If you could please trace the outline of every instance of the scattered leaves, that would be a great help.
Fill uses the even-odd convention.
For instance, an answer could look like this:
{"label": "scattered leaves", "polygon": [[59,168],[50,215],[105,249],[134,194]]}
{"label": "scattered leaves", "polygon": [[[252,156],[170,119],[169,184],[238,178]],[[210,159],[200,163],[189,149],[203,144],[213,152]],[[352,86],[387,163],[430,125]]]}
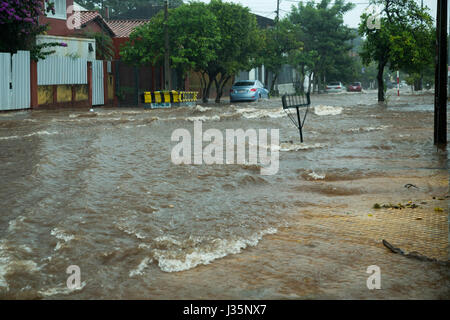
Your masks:
{"label": "scattered leaves", "polygon": [[373,206],[373,209],[378,209],[382,208],[387,209],[402,209],[409,208],[414,209],[419,207],[420,206],[416,204],[409,200],[407,204],[403,204],[399,203],[394,205],[392,203],[380,205],[379,203],[375,203]]}

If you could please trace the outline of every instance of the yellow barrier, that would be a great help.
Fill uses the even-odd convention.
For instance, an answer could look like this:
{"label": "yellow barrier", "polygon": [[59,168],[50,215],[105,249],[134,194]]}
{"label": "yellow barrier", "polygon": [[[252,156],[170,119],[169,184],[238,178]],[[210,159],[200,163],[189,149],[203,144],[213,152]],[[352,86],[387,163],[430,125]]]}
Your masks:
{"label": "yellow barrier", "polygon": [[148,92],[144,92],[144,103],[176,103],[180,102],[179,97],[179,95],[177,91],[171,90],[173,91],[162,91]]}
{"label": "yellow barrier", "polygon": [[169,104],[165,107],[170,107],[170,104],[174,103],[187,104],[197,101],[198,92],[178,92],[173,90],[171,91],[164,91],[144,92],[142,97],[143,103],[148,104]]}
{"label": "yellow barrier", "polygon": [[181,92],[179,93],[180,97],[180,102],[196,102],[197,100],[197,96],[198,92]]}

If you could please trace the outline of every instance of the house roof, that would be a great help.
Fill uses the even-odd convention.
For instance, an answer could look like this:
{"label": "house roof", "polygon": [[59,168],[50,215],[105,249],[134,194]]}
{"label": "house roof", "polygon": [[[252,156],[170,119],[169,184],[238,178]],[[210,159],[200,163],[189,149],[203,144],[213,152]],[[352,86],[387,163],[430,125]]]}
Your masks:
{"label": "house roof", "polygon": [[129,38],[129,37],[133,30],[137,27],[145,24],[149,22],[151,20],[145,19],[131,19],[129,20],[115,19],[113,20],[108,20],[107,22],[108,26],[112,29],[115,34],[117,38]]}
{"label": "house roof", "polygon": [[81,28],[85,27],[88,23],[92,21],[96,21],[101,27],[110,33],[112,37],[116,36],[115,32],[114,32],[100,14],[96,11],[81,11],[79,12],[80,16],[80,22]]}
{"label": "house roof", "polygon": [[97,17],[101,17],[101,15],[96,11],[80,11],[80,21],[81,25],[84,25],[90,21],[95,19]]}
{"label": "house roof", "polygon": [[259,14],[252,14],[256,16],[258,26],[261,28],[273,27],[275,24],[274,20],[270,18],[258,15]]}

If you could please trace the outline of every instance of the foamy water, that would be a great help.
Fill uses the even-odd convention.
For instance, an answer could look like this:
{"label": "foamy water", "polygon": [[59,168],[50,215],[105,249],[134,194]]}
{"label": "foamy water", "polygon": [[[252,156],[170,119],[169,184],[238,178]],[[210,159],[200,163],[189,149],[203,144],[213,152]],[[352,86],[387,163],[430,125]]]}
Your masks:
{"label": "foamy water", "polygon": [[324,105],[314,106],[314,112],[315,114],[320,116],[333,115],[337,115],[342,113],[343,109],[342,107],[337,107]]}
{"label": "foamy water", "polygon": [[37,132],[28,134],[21,136],[16,135],[3,137],[0,137],[0,140],[8,140],[21,139],[31,137],[38,135],[55,135],[59,133],[57,132],[39,131]]}
{"label": "foamy water", "polygon": [[230,240],[224,239],[214,239],[206,247],[197,247],[192,250],[192,252],[180,254],[179,248],[183,246],[183,241],[165,237],[157,239],[157,241],[168,241],[175,245],[177,249],[169,251],[163,250],[154,250],[153,253],[154,258],[158,261],[158,265],[162,271],[169,272],[177,272],[192,269],[199,265],[206,265],[217,259],[222,258],[230,254],[237,254],[249,246],[256,246],[263,236],[269,234],[273,234],[278,231],[274,228],[269,228],[269,229],[258,232],[247,238],[234,239]]}

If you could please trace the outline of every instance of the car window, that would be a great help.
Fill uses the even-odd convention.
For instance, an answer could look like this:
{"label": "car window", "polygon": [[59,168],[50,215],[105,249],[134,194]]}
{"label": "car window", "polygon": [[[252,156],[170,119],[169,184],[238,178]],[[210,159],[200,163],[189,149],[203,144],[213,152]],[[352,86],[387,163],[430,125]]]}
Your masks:
{"label": "car window", "polygon": [[241,82],[237,82],[233,85],[236,86],[252,86],[256,83],[253,81],[239,81]]}
{"label": "car window", "polygon": [[332,82],[328,84],[331,86],[338,86],[341,84],[338,82]]}
{"label": "car window", "polygon": [[358,86],[361,84],[359,82],[356,82],[352,83],[352,86]]}

